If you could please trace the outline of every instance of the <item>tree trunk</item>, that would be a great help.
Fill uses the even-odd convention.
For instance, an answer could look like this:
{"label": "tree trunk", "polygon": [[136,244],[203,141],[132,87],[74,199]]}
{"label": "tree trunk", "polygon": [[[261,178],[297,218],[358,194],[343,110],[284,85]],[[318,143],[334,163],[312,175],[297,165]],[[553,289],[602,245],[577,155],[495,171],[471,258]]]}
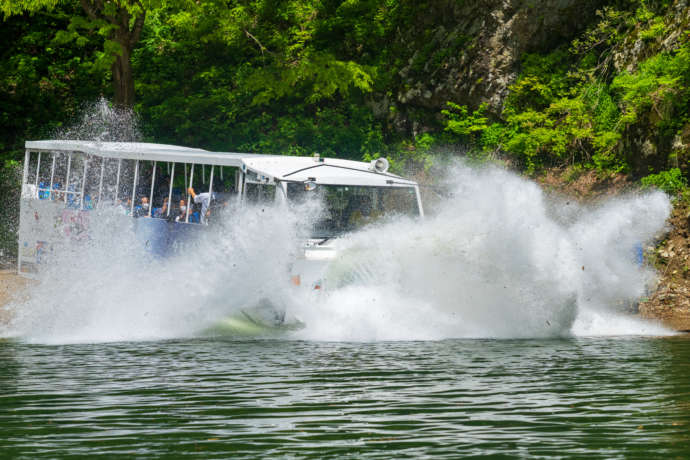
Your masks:
{"label": "tree trunk", "polygon": [[[134,103],[134,78],[131,63],[131,54],[134,47],[139,41],[144,24],[146,12],[139,0],[120,0],[124,3],[116,2],[117,8],[106,13],[106,2],[102,0],[80,0],[81,5],[89,18],[94,21],[106,21],[116,27],[110,38],[120,45],[120,53],[116,55],[111,68],[112,72],[115,105],[125,107],[132,107]],[[130,7],[136,3],[140,8],[133,19],[126,1],[131,1]]]}
{"label": "tree trunk", "polygon": [[[127,107],[132,107],[134,104],[134,78],[130,58],[131,52],[123,46],[122,54],[117,56],[112,66],[112,72],[114,95],[114,104],[118,106]],[[124,45],[121,41],[120,45]]]}

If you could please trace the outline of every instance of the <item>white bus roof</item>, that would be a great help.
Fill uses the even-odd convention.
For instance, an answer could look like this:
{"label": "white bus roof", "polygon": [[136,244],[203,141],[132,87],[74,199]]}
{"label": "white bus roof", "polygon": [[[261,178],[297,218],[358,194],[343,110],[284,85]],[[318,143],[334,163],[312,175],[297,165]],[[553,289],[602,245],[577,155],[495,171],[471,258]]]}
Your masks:
{"label": "white bus roof", "polygon": [[109,158],[216,165],[240,168],[244,171],[251,170],[261,177],[271,180],[303,182],[309,180],[322,184],[378,186],[416,186],[415,182],[390,173],[380,173],[372,170],[370,163],[341,159],[287,156],[275,155],[226,152],[213,152],[200,149],[161,144],[120,142],[104,142],[68,140],[43,140],[41,141],[26,141],[25,148],[30,151],[48,151],[77,152]]}

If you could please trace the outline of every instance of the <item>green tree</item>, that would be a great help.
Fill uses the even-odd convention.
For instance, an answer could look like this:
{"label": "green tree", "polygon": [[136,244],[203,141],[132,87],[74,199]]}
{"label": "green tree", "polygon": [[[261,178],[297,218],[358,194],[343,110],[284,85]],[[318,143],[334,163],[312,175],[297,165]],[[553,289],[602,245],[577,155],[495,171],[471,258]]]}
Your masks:
{"label": "green tree", "polygon": [[358,37],[353,37],[351,27],[362,29],[358,33],[367,38],[377,23],[381,2],[329,2],[282,0],[263,0],[223,2],[210,0],[181,9],[170,4],[149,14],[140,45],[134,52],[133,63],[137,79],[137,110],[142,116],[147,135],[161,141],[203,146],[209,148],[227,148],[274,153],[309,154],[313,152],[358,158],[364,153],[380,152],[382,148],[382,123],[376,119],[367,103],[378,73],[376,58],[364,51]]}
{"label": "green tree", "polygon": [[56,130],[78,118],[84,103],[95,99],[109,90],[109,68],[100,65],[92,57],[103,48],[103,38],[95,34],[85,36],[86,40],[78,44],[74,41],[57,45],[55,38],[55,30],[66,30],[75,14],[80,14],[79,4],[64,4],[58,6],[51,12],[42,12],[29,16],[16,16],[5,20],[0,28],[0,41],[3,45],[0,49],[0,161],[22,159],[22,148],[25,140],[53,136]]}
{"label": "green tree", "polygon": [[[147,12],[159,3],[155,0],[78,0],[85,15],[76,15],[72,17],[68,29],[58,32],[56,38],[61,44],[74,40],[81,42],[88,40],[82,32],[95,30],[105,38],[103,51],[95,56],[97,60],[110,66],[112,73],[114,104],[132,107],[134,103],[134,77],[131,64],[131,53],[140,39]],[[45,10],[53,10],[61,0],[0,0],[0,8],[6,20],[10,16],[28,13],[34,13]],[[64,2],[70,2],[74,0],[62,0]]]}

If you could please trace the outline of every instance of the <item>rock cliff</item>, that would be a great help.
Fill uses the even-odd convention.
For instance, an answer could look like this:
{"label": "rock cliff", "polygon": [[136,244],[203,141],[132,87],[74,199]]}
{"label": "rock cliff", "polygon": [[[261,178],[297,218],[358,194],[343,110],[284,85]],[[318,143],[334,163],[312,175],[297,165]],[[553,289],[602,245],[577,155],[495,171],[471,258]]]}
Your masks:
{"label": "rock cliff", "polygon": [[608,2],[601,0],[542,0],[460,1],[445,0],[430,3],[428,13],[420,16],[406,30],[399,33],[398,44],[407,62],[399,72],[398,92],[392,104],[396,104],[395,118],[397,126],[417,131],[424,128],[419,124],[412,125],[421,108],[436,112],[448,101],[458,101],[473,107],[487,101],[493,113],[500,114],[509,86],[515,81],[520,69],[520,60],[525,52],[547,52],[568,41],[591,24],[596,16],[596,11]]}

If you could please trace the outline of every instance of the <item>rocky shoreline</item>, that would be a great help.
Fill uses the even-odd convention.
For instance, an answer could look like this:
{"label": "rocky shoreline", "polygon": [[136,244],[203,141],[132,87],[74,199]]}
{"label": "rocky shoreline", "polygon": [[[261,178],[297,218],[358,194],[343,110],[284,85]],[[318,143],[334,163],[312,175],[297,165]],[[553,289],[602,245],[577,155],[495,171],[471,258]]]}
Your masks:
{"label": "rocky shoreline", "polygon": [[659,320],[668,327],[678,331],[690,332],[690,221],[690,205],[679,200],[674,205],[672,214],[668,221],[669,227],[667,232],[656,247],[647,249],[645,256],[647,262],[655,266],[659,274],[659,282],[655,291],[640,303],[639,308],[640,315],[645,318]]}

